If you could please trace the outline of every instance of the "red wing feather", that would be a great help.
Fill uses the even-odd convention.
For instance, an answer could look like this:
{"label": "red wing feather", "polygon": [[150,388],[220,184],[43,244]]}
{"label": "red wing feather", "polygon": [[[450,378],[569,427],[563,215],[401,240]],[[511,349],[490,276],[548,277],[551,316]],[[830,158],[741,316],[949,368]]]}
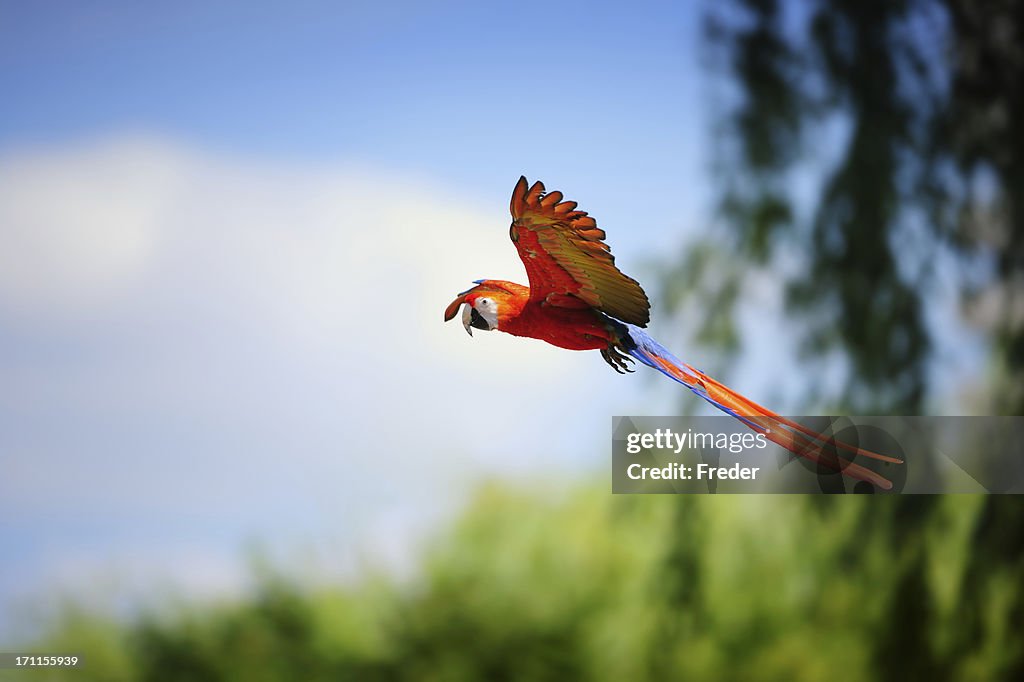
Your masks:
{"label": "red wing feather", "polygon": [[604,242],[605,234],[587,212],[576,210],[577,202],[563,201],[562,192],[545,193],[544,185],[539,181],[530,186],[522,176],[514,189],[510,205],[513,220],[509,233],[526,268],[530,284],[532,300],[545,301],[550,305],[568,302],[566,297],[573,297],[617,319],[642,327],[649,322],[650,303],[640,284],[617,269],[608,245]]}

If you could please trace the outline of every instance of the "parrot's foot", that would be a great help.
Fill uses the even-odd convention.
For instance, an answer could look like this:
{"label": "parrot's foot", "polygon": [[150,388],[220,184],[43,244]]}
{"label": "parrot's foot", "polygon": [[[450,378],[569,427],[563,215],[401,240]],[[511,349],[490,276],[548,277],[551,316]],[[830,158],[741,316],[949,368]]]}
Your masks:
{"label": "parrot's foot", "polygon": [[600,350],[602,356],[607,363],[620,374],[634,371],[628,364],[634,362],[633,358],[623,353],[620,348],[614,345],[609,345],[608,347]]}

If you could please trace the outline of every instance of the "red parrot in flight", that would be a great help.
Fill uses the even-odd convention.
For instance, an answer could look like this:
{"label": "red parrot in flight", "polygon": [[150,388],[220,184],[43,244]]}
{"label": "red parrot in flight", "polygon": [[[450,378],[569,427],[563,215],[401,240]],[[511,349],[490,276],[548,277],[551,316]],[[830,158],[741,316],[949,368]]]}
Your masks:
{"label": "red parrot in flight", "polygon": [[521,176],[512,194],[510,236],[527,271],[529,286],[493,279],[476,280],[473,288],[459,294],[445,310],[444,321],[451,321],[463,305],[462,321],[470,336],[473,329],[504,332],[517,336],[538,339],[569,350],[599,350],[606,362],[619,372],[632,371],[627,364],[635,359],[677,381],[719,409],[741,420],[750,428],[793,453],[887,490],[893,486],[887,478],[842,456],[839,451],[897,464],[903,460],[874,453],[836,440],[768,410],[678,359],[641,329],[650,321],[650,303],[640,284],[620,271],[594,218],[577,208],[577,202],[564,201],[561,191],[546,192],[541,181],[531,185]]}

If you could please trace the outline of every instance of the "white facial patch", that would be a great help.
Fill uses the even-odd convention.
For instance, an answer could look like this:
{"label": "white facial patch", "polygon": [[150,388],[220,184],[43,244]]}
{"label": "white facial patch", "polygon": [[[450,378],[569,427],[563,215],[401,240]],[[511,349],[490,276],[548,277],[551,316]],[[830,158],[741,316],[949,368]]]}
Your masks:
{"label": "white facial patch", "polygon": [[485,297],[479,297],[474,304],[474,308],[487,323],[491,330],[496,330],[498,327],[498,308],[497,304],[493,299]]}

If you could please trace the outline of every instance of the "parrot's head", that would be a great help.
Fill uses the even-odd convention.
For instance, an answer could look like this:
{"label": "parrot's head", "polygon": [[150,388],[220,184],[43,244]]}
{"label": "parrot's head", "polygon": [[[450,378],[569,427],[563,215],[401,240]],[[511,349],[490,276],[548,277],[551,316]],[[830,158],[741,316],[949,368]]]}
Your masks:
{"label": "parrot's head", "polygon": [[516,306],[514,301],[517,297],[522,296],[522,292],[511,289],[507,283],[490,280],[477,280],[474,287],[459,294],[455,300],[445,309],[444,321],[449,321],[455,317],[460,306],[463,306],[462,315],[463,326],[471,336],[473,328],[487,331],[498,330],[499,320],[513,310],[522,306]]}

